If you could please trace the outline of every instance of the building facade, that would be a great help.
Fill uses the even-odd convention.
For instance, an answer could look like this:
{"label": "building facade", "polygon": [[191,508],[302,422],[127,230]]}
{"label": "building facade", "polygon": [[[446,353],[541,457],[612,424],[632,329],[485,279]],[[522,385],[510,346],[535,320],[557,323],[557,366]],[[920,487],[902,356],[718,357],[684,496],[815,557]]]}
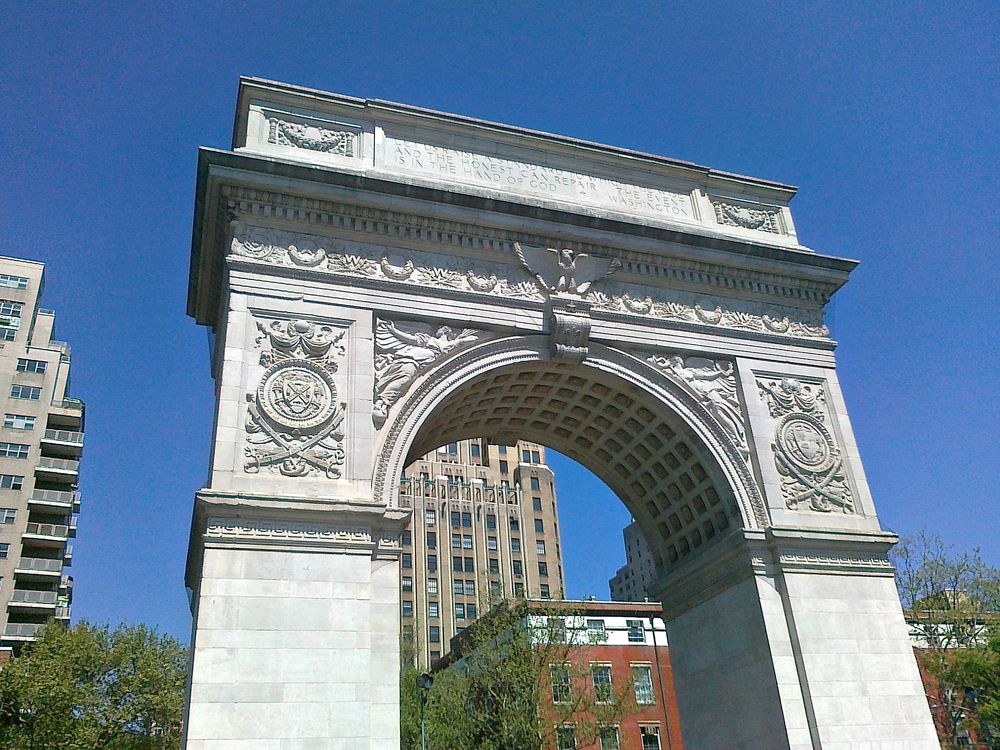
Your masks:
{"label": "building facade", "polygon": [[[541,642],[551,643],[551,633],[565,633],[568,650],[558,651],[562,662],[549,665],[545,689],[540,695],[539,713],[548,724],[549,750],[575,750],[586,747],[595,750],[680,750],[683,746],[673,675],[661,604],[641,602],[604,602],[585,600],[552,602],[531,601],[528,605],[529,626],[541,633]],[[588,713],[606,703],[611,705],[624,687],[625,693],[620,715],[601,729],[597,740],[591,739],[596,718]],[[464,639],[456,637],[445,659],[435,665],[435,672],[451,667],[462,669]],[[573,706],[571,716],[566,715],[565,706]],[[557,613],[563,609],[568,613],[564,618]],[[581,700],[580,695],[589,694],[588,699]]]}
{"label": "building facade", "polygon": [[507,597],[562,598],[565,587],[554,476],[546,461],[545,447],[524,441],[507,447],[474,438],[444,445],[408,466],[401,481],[400,503],[414,511],[409,525],[403,534],[400,579],[403,657],[424,669],[443,655],[451,638],[489,608],[490,603]]}
{"label": "building facade", "polygon": [[38,262],[5,258],[0,259],[0,396],[3,400],[3,422],[0,431],[0,623],[0,646],[15,649],[33,640],[41,626],[52,619],[69,621],[73,579],[65,573],[72,560],[72,548],[68,542],[75,536],[80,497],[77,488],[80,460],[83,449],[85,407],[82,401],[70,397],[70,346],[54,339],[55,312],[39,307],[44,281],[44,265]]}
{"label": "building facade", "polygon": [[649,596],[648,587],[656,581],[652,554],[637,523],[633,520],[622,532],[626,555],[626,564],[619,568],[609,583],[612,601],[633,602],[646,600]]}

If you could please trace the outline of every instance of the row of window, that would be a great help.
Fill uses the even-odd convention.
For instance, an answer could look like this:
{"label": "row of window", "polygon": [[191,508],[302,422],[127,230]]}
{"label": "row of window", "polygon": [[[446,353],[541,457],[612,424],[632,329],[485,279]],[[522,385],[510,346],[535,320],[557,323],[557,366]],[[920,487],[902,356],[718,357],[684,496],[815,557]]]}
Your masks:
{"label": "row of window", "polygon": [[[549,664],[549,673],[552,699],[553,703],[562,704],[572,703],[573,697],[572,675],[570,664]],[[632,681],[636,703],[640,705],[649,705],[654,704],[651,665],[631,663]],[[602,704],[611,704],[614,700],[614,694],[612,674],[612,666],[608,664],[591,664],[591,676],[596,702]]]}
{"label": "row of window", "polygon": [[19,358],[17,364],[16,368],[18,372],[32,373],[36,373],[40,374],[46,371],[46,361]]}
{"label": "row of window", "polygon": [[20,490],[23,486],[24,477],[20,475],[0,474],[0,490]]}
{"label": "row of window", "polygon": [[[660,733],[658,724],[649,724],[639,726],[641,750],[661,750]],[[600,750],[621,750],[621,740],[618,727],[614,726],[602,727],[599,732]],[[556,744],[557,750],[574,750],[578,747],[575,728],[571,726],[557,727],[556,734]]]}
{"label": "row of window", "polygon": [[41,387],[35,386],[30,386],[15,384],[11,388],[10,397],[15,399],[32,400],[39,400],[41,395]]}
{"label": "row of window", "polygon": [[0,287],[18,289],[27,289],[29,280],[28,278],[7,274],[0,274]]}
{"label": "row of window", "polygon": [[0,457],[23,459],[27,458],[30,446],[26,444],[4,442],[0,442]]}

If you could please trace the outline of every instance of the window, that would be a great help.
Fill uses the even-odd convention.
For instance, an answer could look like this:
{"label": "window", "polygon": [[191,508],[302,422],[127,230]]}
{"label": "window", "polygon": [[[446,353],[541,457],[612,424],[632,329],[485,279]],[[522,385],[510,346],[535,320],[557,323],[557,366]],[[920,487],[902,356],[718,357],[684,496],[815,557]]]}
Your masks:
{"label": "window", "polygon": [[[0,340],[10,341],[14,341],[16,337],[16,331],[10,328],[0,327]],[[4,323],[3,319],[0,319],[0,325],[1,327]]]}
{"label": "window", "polygon": [[475,596],[475,580],[465,580],[465,590],[464,592],[466,596]]}
{"label": "window", "polygon": [[644,726],[640,725],[640,731],[642,746],[642,750],[661,750],[659,727],[656,725],[650,725]]}
{"label": "window", "polygon": [[545,542],[541,540],[536,540],[536,555],[545,555],[546,553]]}
{"label": "window", "polygon": [[514,576],[521,576],[523,573],[523,569],[521,561],[516,560],[512,562]]}
{"label": "window", "polygon": [[532,500],[532,507],[535,512],[541,512],[542,508],[542,503],[541,498],[533,497]]}
{"label": "window", "polygon": [[610,727],[603,727],[599,729],[600,743],[601,750],[621,750],[619,731],[617,727],[612,726]]}
{"label": "window", "polygon": [[440,643],[440,626],[429,626],[429,641],[432,643]]}
{"label": "window", "polygon": [[25,444],[10,443],[0,442],[0,456],[3,456],[13,458],[27,458],[29,449],[29,445]]}
{"label": "window", "polygon": [[413,588],[413,578],[410,576],[403,576],[401,580],[401,587],[403,592],[412,592]]}
{"label": "window", "polygon": [[539,478],[533,475],[530,479],[530,487],[532,491],[539,491],[540,489]]}
{"label": "window", "polygon": [[511,548],[512,552],[516,553],[520,553],[521,551],[520,539],[516,537],[511,537]]}
{"label": "window", "polygon": [[[15,301],[3,299],[0,299],[0,316],[7,316],[14,317],[19,319],[21,315],[23,307],[23,303]],[[11,327],[18,327],[18,325],[16,324]]]}
{"label": "window", "polygon": [[458,595],[463,595],[464,591],[464,584],[463,580],[459,579],[455,579],[453,582],[453,594]]}
{"label": "window", "polygon": [[40,374],[46,372],[46,362],[44,361],[21,358],[19,358],[17,364],[16,370],[19,372],[34,373]]}
{"label": "window", "polygon": [[606,640],[605,620],[601,619],[587,619],[586,624],[588,635],[588,641],[591,643],[600,643]]}
{"label": "window", "polygon": [[451,536],[451,549],[462,549],[462,538],[461,534],[457,534],[453,533]]}
{"label": "window", "polygon": [[454,442],[447,445],[447,451],[449,455],[458,455],[458,446],[457,442]]}
{"label": "window", "polygon": [[540,597],[544,599],[550,599],[551,597],[549,584],[540,584]]}
{"label": "window", "polygon": [[5,416],[3,426],[7,428],[26,430],[33,430],[36,421],[36,417],[32,416],[6,413]]}
{"label": "window", "polygon": [[540,451],[536,450],[531,450],[531,459],[532,463],[541,463],[540,455]]}
{"label": "window", "polygon": [[439,603],[435,601],[428,601],[428,618],[439,619]]}
{"label": "window", "polygon": [[540,534],[544,532],[544,524],[542,519],[534,518],[534,524],[535,532]]}
{"label": "window", "polygon": [[480,457],[480,446],[478,443],[474,442],[470,444],[470,457],[475,458]]}
{"label": "window", "polygon": [[429,549],[436,549],[437,545],[437,533],[429,530],[426,534],[426,547]]}
{"label": "window", "polygon": [[503,589],[500,581],[491,580],[489,583],[490,593],[492,597],[501,597],[503,594]]}
{"label": "window", "polygon": [[466,614],[468,620],[475,620],[477,616],[477,609],[476,604],[470,603],[466,605]]}
{"label": "window", "polygon": [[514,582],[514,593],[515,597],[523,598],[525,590],[524,588],[524,584],[520,582]]}
{"label": "window", "polygon": [[425,510],[425,526],[436,526],[436,512],[433,510]]}
{"label": "window", "polygon": [[636,704],[654,704],[651,674],[651,666],[647,665],[640,665],[632,664],[632,671],[633,681],[635,692]]}
{"label": "window", "polygon": [[473,540],[471,535],[463,535],[462,540],[462,545],[463,549],[468,550],[473,550]]}
{"label": "window", "polygon": [[501,455],[506,455],[507,453],[507,446],[505,445],[499,445],[498,448],[498,454]]}
{"label": "window", "polygon": [[572,693],[570,669],[568,664],[550,664],[549,669],[552,697],[553,703],[569,703],[572,697]]}
{"label": "window", "polygon": [[409,618],[413,617],[413,604],[412,600],[402,600],[402,617]]}
{"label": "window", "polygon": [[412,569],[412,553],[402,553],[402,569]]}
{"label": "window", "polygon": [[489,572],[492,574],[500,574],[499,564],[499,560],[496,558],[489,558]]}
{"label": "window", "polygon": [[8,557],[9,549],[10,544],[4,543],[0,543],[0,559],[5,559]]}
{"label": "window", "polygon": [[509,520],[510,531],[519,531],[519,519],[511,517]]}
{"label": "window", "polygon": [[435,578],[428,578],[426,585],[428,594],[436,595],[439,593],[438,586],[438,580]]}
{"label": "window", "polygon": [[530,463],[531,458],[531,454],[529,450],[522,450],[522,461],[525,463]]}
{"label": "window", "polygon": [[463,564],[462,557],[458,556],[452,558],[454,572],[463,572]]}
{"label": "window", "polygon": [[556,731],[556,750],[576,750],[577,746],[576,741],[575,727],[558,727]]}
{"label": "window", "polygon": [[407,529],[402,532],[402,536],[401,541],[402,546],[412,546],[412,534],[411,530]]}
{"label": "window", "polygon": [[591,672],[596,700],[598,703],[607,704],[613,702],[612,669],[611,665],[603,664],[596,664],[591,666]]}
{"label": "window", "polygon": [[455,528],[460,527],[460,523],[461,515],[458,511],[452,511],[450,515],[451,521],[451,526]]}
{"label": "window", "polygon": [[16,517],[16,509],[0,508],[0,524],[11,524],[15,523]]}
{"label": "window", "polygon": [[464,572],[469,573],[475,573],[474,561],[475,562],[473,557],[464,557]]}
{"label": "window", "polygon": [[499,460],[499,469],[501,474],[505,474],[509,473],[509,466],[508,461],[504,460]]}
{"label": "window", "polygon": [[39,400],[41,393],[41,387],[33,386],[29,386],[14,384],[11,388],[10,398],[29,400]]}
{"label": "window", "polygon": [[540,577],[548,577],[547,563],[543,562],[538,562],[538,571]]}
{"label": "window", "polygon": [[27,289],[29,280],[28,278],[6,274],[0,274],[0,287],[19,289]]}
{"label": "window", "polygon": [[455,603],[454,606],[455,618],[464,620],[466,612],[464,603]]}
{"label": "window", "polygon": [[628,641],[631,643],[645,643],[645,634],[642,620],[627,620],[626,623],[628,630]]}
{"label": "window", "polygon": [[24,476],[14,475],[0,474],[0,489],[18,490],[22,489]]}
{"label": "window", "polygon": [[427,555],[427,571],[432,572],[437,571],[438,568],[437,563],[437,555]]}
{"label": "window", "polygon": [[491,551],[498,551],[498,542],[497,537],[493,536],[489,536],[491,537],[487,537],[487,549]]}
{"label": "window", "polygon": [[486,528],[489,530],[494,530],[498,527],[496,525],[497,519],[495,514],[486,514]]}
{"label": "window", "polygon": [[463,528],[472,528],[472,517],[471,512],[461,512],[461,524]]}

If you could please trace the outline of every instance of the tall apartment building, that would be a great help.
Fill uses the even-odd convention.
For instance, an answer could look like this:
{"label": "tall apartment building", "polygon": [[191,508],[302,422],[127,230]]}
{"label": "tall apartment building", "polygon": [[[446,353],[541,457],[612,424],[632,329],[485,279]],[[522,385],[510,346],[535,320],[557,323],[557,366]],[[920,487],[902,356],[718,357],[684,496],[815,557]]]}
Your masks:
{"label": "tall apartment building", "polygon": [[0,435],[0,647],[15,649],[34,638],[39,628],[53,618],[69,621],[73,579],[64,573],[73,558],[68,540],[76,535],[76,516],[80,503],[77,485],[82,450],[85,408],[82,401],[69,397],[70,349],[67,343],[54,340],[55,312],[38,307],[43,287],[43,263],[0,257],[0,398],[4,407]]}
{"label": "tall apartment building", "polygon": [[424,669],[446,652],[451,638],[478,617],[493,601],[513,597],[562,599],[565,588],[554,476],[546,462],[545,447],[523,441],[509,447],[475,439],[445,445],[408,466],[401,480],[400,504],[413,510],[411,524],[403,534],[401,570],[401,611],[404,652],[411,647],[416,664]]}
{"label": "tall apartment building", "polygon": [[655,579],[652,554],[635,520],[622,530],[626,554],[626,564],[618,569],[614,577],[609,582],[612,601],[633,602],[644,601],[648,595],[648,589]]}

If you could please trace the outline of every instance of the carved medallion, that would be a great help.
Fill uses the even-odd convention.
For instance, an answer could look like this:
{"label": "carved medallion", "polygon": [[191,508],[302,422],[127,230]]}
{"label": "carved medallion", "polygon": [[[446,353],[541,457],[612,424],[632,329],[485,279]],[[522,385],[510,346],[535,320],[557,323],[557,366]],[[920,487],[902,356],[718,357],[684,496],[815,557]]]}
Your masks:
{"label": "carved medallion", "polygon": [[337,390],[330,375],[318,365],[307,360],[302,360],[292,364],[281,362],[272,365],[264,374],[258,390],[258,401],[263,412],[274,422],[290,429],[308,429],[323,424],[332,416],[336,404]]}

